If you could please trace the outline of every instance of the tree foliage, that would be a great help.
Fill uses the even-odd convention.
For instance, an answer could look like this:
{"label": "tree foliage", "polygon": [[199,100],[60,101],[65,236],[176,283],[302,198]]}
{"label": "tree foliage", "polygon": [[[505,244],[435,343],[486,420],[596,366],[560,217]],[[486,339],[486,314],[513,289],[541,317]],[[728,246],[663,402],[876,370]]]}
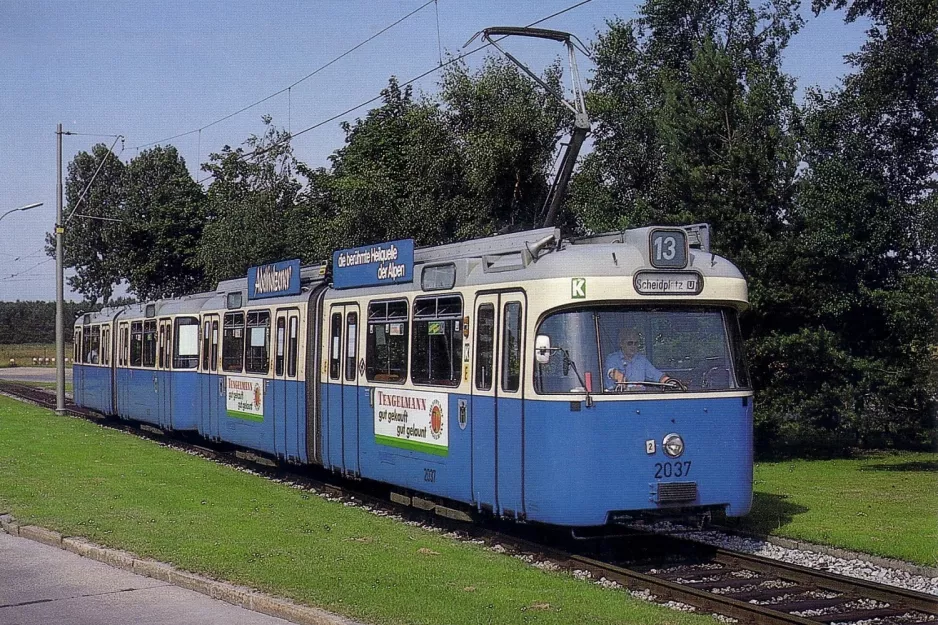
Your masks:
{"label": "tree foliage", "polygon": [[173,146],[165,148],[157,147],[143,152],[128,164],[124,175],[121,238],[114,247],[120,252],[121,277],[129,283],[129,290],[143,300],[187,294],[207,287],[203,272],[196,255],[205,221],[205,195],[200,185],[193,180],[183,160]]}
{"label": "tree foliage", "polygon": [[243,147],[233,148],[225,146],[221,153],[213,154],[203,169],[212,174],[213,180],[207,192],[206,223],[197,255],[207,276],[212,282],[244,275],[249,267],[297,256],[297,241],[299,234],[293,219],[302,185],[296,178],[297,165],[286,132],[275,127],[270,117],[265,117],[266,132],[261,136],[250,136]]}
{"label": "tree foliage", "polygon": [[[104,144],[96,144],[90,152],[79,152],[69,164],[65,186],[65,204],[63,214],[65,229],[63,237],[63,267],[74,269],[75,273],[66,279],[71,288],[93,301],[106,301],[121,280],[121,222],[92,219],[96,217],[119,219],[123,194],[122,186],[126,167]],[[47,234],[47,253],[54,257],[56,248],[54,234]]]}
{"label": "tree foliage", "polygon": [[[805,115],[805,168],[798,182],[785,255],[791,262],[776,266],[782,281],[793,286],[779,296],[780,305],[789,304],[787,324],[774,324],[774,350],[768,345],[753,361],[762,371],[801,368],[814,374],[797,384],[806,399],[796,403],[791,383],[784,378],[763,376],[764,423],[787,423],[794,443],[823,440],[828,432],[849,444],[876,447],[916,444],[934,446],[936,361],[933,347],[938,343],[938,247],[938,195],[938,5],[934,2],[891,3],[860,1],[849,4],[847,20],[864,16],[872,20],[865,46],[849,59],[856,71],[845,78],[843,87],[828,93],[810,92]],[[848,2],[815,2],[815,9],[848,7]],[[837,358],[818,358],[819,345],[825,353]],[[790,328],[797,324],[803,328],[799,334]]]}

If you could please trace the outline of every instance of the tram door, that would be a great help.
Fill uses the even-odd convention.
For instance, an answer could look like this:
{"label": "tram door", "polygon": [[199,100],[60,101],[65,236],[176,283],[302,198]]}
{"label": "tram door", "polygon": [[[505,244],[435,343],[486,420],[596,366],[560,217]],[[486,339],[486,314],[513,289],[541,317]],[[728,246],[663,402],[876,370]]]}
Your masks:
{"label": "tram door", "polygon": [[[359,474],[359,464],[359,417],[360,391],[358,383],[359,370],[358,365],[359,356],[358,351],[360,319],[359,306],[355,304],[331,306],[329,318],[329,344],[327,380],[327,425],[325,429],[328,439],[325,443],[328,453],[327,463],[334,468],[340,468],[344,473]],[[368,420],[367,426],[372,427],[372,421]]]}
{"label": "tram door", "polygon": [[277,427],[275,433],[277,451],[288,458],[300,459],[300,446],[306,444],[302,437],[301,421],[305,420],[304,401],[304,392],[297,380],[299,310],[295,308],[276,310],[274,326],[274,380],[272,384],[272,404],[275,415],[283,415],[283,427]]}
{"label": "tram door", "polygon": [[155,387],[158,399],[158,415],[160,427],[172,428],[172,404],[173,380],[171,371],[172,361],[172,328],[173,324],[171,319],[160,319],[158,323],[157,368],[155,374]]}
{"label": "tram door", "polygon": [[73,380],[73,397],[75,397],[77,402],[82,402],[86,401],[84,394],[84,372],[82,367],[74,365],[81,365],[83,361],[82,327],[79,327],[74,330],[73,340]]}
{"label": "tram door", "polygon": [[226,401],[225,377],[218,377],[220,324],[218,314],[211,314],[202,316],[201,336],[202,340],[200,373],[199,377],[200,383],[201,405],[199,430],[202,435],[215,440],[220,439],[219,420],[219,414],[225,409]]}
{"label": "tram door", "polygon": [[524,421],[523,404],[524,312],[524,293],[519,290],[478,296],[475,303],[474,357],[471,418],[472,436],[472,485],[475,502],[479,507],[502,515],[514,517],[524,515],[523,477],[524,473],[523,443]]}

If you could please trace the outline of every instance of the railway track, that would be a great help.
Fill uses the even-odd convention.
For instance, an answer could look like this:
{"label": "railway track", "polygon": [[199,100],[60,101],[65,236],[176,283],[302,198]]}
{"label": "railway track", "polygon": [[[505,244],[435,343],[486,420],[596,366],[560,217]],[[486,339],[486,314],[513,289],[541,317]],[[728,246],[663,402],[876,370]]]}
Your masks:
{"label": "railway track", "polygon": [[[232,452],[183,440],[172,440],[173,444],[192,452],[250,468],[272,477],[289,480],[300,486],[392,511],[408,518],[415,518],[483,540],[527,559],[546,560],[583,578],[584,572],[594,580],[612,581],[630,590],[653,596],[656,602],[672,601],[756,625],[816,625],[821,624],[903,625],[938,624],[938,596],[810,569],[754,555],[738,553],[668,536],[628,533],[623,536],[576,540],[567,535],[523,525],[488,522],[472,525],[396,504],[367,490],[350,490],[347,485],[314,478],[254,454]],[[33,387],[4,381],[0,383],[0,392],[53,409],[55,395]],[[150,427],[131,426],[68,403],[65,412],[138,432],[145,437],[165,439],[163,431]]]}

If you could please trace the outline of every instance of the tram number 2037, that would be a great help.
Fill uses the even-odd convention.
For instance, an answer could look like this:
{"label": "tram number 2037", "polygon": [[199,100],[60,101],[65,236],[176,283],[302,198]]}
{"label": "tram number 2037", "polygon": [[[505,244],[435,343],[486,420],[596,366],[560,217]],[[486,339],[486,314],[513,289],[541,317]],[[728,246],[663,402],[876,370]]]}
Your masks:
{"label": "tram number 2037", "polygon": [[436,469],[424,468],[424,481],[432,483],[436,481]]}
{"label": "tram number 2037", "polygon": [[679,461],[677,462],[671,462],[655,463],[655,479],[675,477],[684,477],[688,476],[691,468],[691,461]]}

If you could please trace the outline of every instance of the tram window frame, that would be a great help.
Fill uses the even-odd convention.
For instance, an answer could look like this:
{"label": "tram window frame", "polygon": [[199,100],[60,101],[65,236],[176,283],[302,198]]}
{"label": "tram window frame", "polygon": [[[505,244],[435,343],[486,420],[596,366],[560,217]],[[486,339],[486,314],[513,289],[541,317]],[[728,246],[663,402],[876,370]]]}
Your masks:
{"label": "tram window frame", "polygon": [[[523,312],[522,303],[517,301],[505,302],[502,313],[503,325],[501,375],[501,390],[505,392],[519,392],[521,383],[523,364],[522,360],[523,352],[522,346],[523,340]],[[515,344],[510,343],[510,333],[514,322],[516,325]],[[513,364],[516,368],[513,373]]]}
{"label": "tram window frame", "polygon": [[285,371],[286,345],[286,321],[285,317],[278,315],[276,326],[276,342],[275,373],[276,376],[283,376]]}
{"label": "tram window frame", "polygon": [[289,318],[288,360],[287,371],[287,377],[293,378],[297,377],[298,369],[299,325],[299,316],[293,313]]}
{"label": "tram window frame", "polygon": [[[409,354],[409,302],[405,299],[370,301],[367,310],[366,371],[366,380],[373,382],[403,384],[407,381]],[[378,359],[379,348],[381,346],[387,355],[380,363]],[[391,360],[396,353],[398,360]]]}
{"label": "tram window frame", "polygon": [[119,332],[121,336],[121,343],[119,353],[119,366],[123,367],[127,367],[129,364],[130,329],[128,324],[124,323],[120,325]]}
{"label": "tram window frame", "polygon": [[164,357],[166,337],[165,334],[165,325],[160,322],[159,331],[159,337],[157,355],[157,369],[164,369]]}
{"label": "tram window frame", "polygon": [[329,378],[332,380],[339,380],[340,376],[341,358],[341,345],[342,313],[338,311],[331,313],[330,322],[329,364]]}
{"label": "tram window frame", "polygon": [[76,328],[73,333],[73,354],[72,358],[73,364],[81,364],[81,353],[83,337],[82,330],[81,328]]}
{"label": "tram window frame", "polygon": [[421,289],[424,291],[432,291],[451,290],[455,286],[456,276],[456,268],[455,263],[448,263],[444,264],[425,266],[422,271],[421,276]]}
{"label": "tram window frame", "polygon": [[462,355],[464,338],[461,325],[463,314],[463,301],[461,296],[456,294],[434,296],[415,298],[413,307],[410,374],[413,384],[434,386],[455,387],[459,386],[462,376]]}
{"label": "tram window frame", "polygon": [[100,363],[100,359],[101,325],[94,325],[84,329],[83,363],[86,364],[96,365]]}
{"label": "tram window frame", "polygon": [[222,329],[222,371],[230,373],[243,373],[245,333],[245,314],[242,310],[237,312],[224,313]]}
{"label": "tram window frame", "polygon": [[130,335],[131,339],[129,346],[129,366],[134,367],[142,367],[143,341],[143,321],[136,321],[131,323]]}
{"label": "tram window frame", "polygon": [[142,367],[152,368],[156,366],[157,346],[158,348],[157,337],[157,321],[153,319],[143,321],[142,344]]}
{"label": "tram window frame", "polygon": [[217,318],[212,320],[212,335],[211,354],[210,367],[212,372],[217,372],[218,368],[219,336],[219,322]]}
{"label": "tram window frame", "polygon": [[211,329],[211,321],[208,319],[203,319],[201,326],[201,331],[203,332],[202,341],[201,367],[203,371],[209,371],[210,367],[210,351]]}
{"label": "tram window frame", "polygon": [[[482,391],[491,391],[494,380],[495,346],[495,305],[491,303],[484,303],[479,306],[476,321],[476,340],[475,381],[476,389]],[[483,345],[488,342],[488,346]]]}
{"label": "tram window frame", "polygon": [[[199,346],[198,333],[200,325],[198,318],[193,316],[186,316],[182,317],[177,317],[174,321],[173,344],[173,356],[172,363],[173,369],[197,369],[199,362]],[[179,328],[189,328],[194,326],[196,332],[195,343],[195,353],[181,353],[182,345],[181,337],[185,334],[191,334],[191,332],[181,332]]]}
{"label": "tram window frame", "polygon": [[[271,311],[267,309],[248,310],[246,322],[244,367],[246,373],[267,375],[270,370],[270,359]],[[255,336],[259,334],[254,331],[263,329],[263,345],[255,345]]]}
{"label": "tram window frame", "polygon": [[110,363],[110,325],[103,325],[101,331],[101,347],[99,351],[100,355],[100,363],[104,366],[108,366]]}
{"label": "tram window frame", "polygon": [[345,316],[346,318],[346,338],[345,363],[345,381],[354,381],[356,376],[358,352],[358,315],[357,311],[348,311]]}

